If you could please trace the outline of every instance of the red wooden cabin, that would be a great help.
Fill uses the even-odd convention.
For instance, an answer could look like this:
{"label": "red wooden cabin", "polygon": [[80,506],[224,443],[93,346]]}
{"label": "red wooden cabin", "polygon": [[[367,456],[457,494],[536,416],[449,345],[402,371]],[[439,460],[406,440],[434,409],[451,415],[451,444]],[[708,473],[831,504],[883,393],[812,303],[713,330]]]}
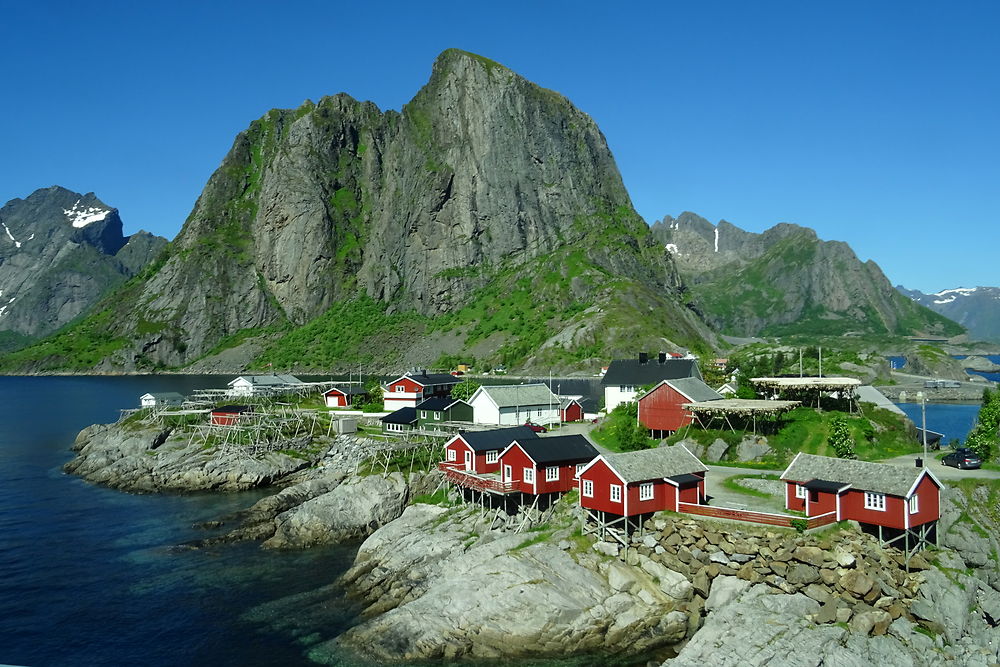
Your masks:
{"label": "red wooden cabin", "polygon": [[665,510],[677,511],[680,503],[701,504],[705,497],[705,473],[709,469],[682,444],[632,452],[602,455],[579,472],[581,506],[586,509],[628,517]]}
{"label": "red wooden cabin", "polygon": [[699,378],[685,378],[664,380],[638,398],[638,418],[640,423],[651,431],[652,437],[657,438],[665,437],[691,423],[692,415],[682,406],[691,403],[723,399],[721,395],[709,387]]}
{"label": "red wooden cabin", "polygon": [[516,427],[459,433],[445,444],[446,461],[438,467],[453,468],[476,474],[497,473],[500,469],[499,454],[516,440],[528,441],[539,438],[530,428],[523,426]]}
{"label": "red wooden cabin", "polygon": [[560,418],[562,422],[571,422],[582,421],[584,417],[584,412],[583,407],[579,400],[574,398],[560,398]]}
{"label": "red wooden cabin", "polygon": [[537,495],[552,493],[564,493],[576,487],[576,476],[579,471],[598,456],[598,452],[583,435],[566,435],[513,441],[500,455],[501,481],[522,493]]}
{"label": "red wooden cabin", "polygon": [[252,407],[243,405],[228,405],[216,407],[212,411],[210,417],[210,424],[217,426],[235,426],[247,414],[253,412]]}
{"label": "red wooden cabin", "polygon": [[941,484],[930,470],[798,453],[781,477],[786,483],[786,508],[794,510],[805,511],[807,518],[835,512],[836,520],[855,520],[862,524],[897,530],[909,530],[937,521],[940,515],[939,496]]}
{"label": "red wooden cabin", "polygon": [[323,396],[326,407],[350,407],[355,399],[360,396],[364,396],[367,392],[361,387],[351,386],[353,387],[334,387],[324,392]]}
{"label": "red wooden cabin", "polygon": [[408,373],[388,383],[383,390],[383,402],[386,410],[393,410],[405,407],[415,407],[421,402],[429,398],[449,396],[452,388],[463,380],[448,374],[435,374],[422,371]]}

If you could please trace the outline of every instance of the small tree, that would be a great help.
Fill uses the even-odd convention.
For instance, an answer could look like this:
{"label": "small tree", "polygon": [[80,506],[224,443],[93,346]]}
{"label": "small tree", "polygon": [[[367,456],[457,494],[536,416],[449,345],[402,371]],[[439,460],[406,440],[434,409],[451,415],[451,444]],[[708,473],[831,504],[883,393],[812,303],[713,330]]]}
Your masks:
{"label": "small tree", "polygon": [[831,433],[828,439],[828,443],[834,450],[839,458],[852,459],[857,458],[855,451],[856,444],[854,439],[851,434],[847,421],[843,416],[836,416],[831,421]]}
{"label": "small tree", "polygon": [[454,386],[451,391],[451,397],[457,400],[463,400],[467,401],[472,395],[481,385],[481,383],[466,379],[462,382]]}

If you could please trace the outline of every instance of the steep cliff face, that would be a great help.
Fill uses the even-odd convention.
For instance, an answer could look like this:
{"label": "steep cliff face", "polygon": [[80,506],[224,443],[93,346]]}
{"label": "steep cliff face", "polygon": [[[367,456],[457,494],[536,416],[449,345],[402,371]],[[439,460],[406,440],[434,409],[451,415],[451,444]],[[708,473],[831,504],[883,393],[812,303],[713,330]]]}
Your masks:
{"label": "steep cliff face", "polygon": [[821,241],[813,230],[784,222],[760,234],[749,233],[724,221],[716,226],[694,214],[685,213],[675,219],[668,217],[652,226],[652,234],[670,251],[685,279],[692,283],[692,297],[711,324],[732,335],[781,335],[797,333],[834,335],[858,333],[958,335],[962,327],[899,295],[874,261],[861,262],[847,244],[837,241]]}
{"label": "steep cliff face", "polygon": [[[385,315],[406,314],[418,319],[419,334],[434,337],[440,317],[449,314],[457,353],[479,342],[466,336],[479,316],[500,306],[482,300],[525,291],[543,307],[531,336],[533,344],[551,341],[552,354],[535,361],[571,364],[584,354],[565,350],[589,344],[595,353],[636,344],[636,336],[696,346],[711,336],[703,322],[677,302],[682,286],[672,260],[633,209],[603,135],[591,119],[559,94],[539,87],[495,62],[453,49],[437,58],[430,80],[399,113],[339,94],[292,110],[272,110],[241,133],[200,196],[167,258],[107,306],[118,349],[103,361],[103,367],[133,368],[182,365],[202,356],[227,337],[260,331],[291,331],[348,302],[374,300]],[[632,325],[618,327],[624,338],[605,340],[583,330],[596,318],[611,316],[644,300],[666,326],[640,334]],[[499,327],[506,355],[518,363],[532,356],[526,345],[516,346],[525,333],[506,322]],[[294,338],[329,336],[329,332],[315,326]],[[370,348],[371,341],[355,341],[346,358]],[[623,302],[610,288],[614,283],[633,295]]]}
{"label": "steep cliff face", "polygon": [[54,186],[36,191],[25,199],[13,199],[0,210],[0,334],[24,340],[49,334],[78,316],[94,304],[106,292],[134,275],[165,247],[166,240],[144,232],[128,237],[122,236],[122,222],[117,211],[100,201],[93,193],[81,194]]}

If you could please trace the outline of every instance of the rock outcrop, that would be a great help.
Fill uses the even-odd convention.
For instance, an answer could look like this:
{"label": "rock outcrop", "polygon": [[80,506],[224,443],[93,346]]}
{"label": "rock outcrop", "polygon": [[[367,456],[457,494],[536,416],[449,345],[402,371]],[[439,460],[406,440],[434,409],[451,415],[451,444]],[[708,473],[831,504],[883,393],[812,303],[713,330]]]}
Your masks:
{"label": "rock outcrop", "polygon": [[966,327],[972,340],[1000,343],[1000,287],[983,286],[966,288],[962,287],[943,290],[932,294],[927,294],[898,285],[896,289],[912,300]]}
{"label": "rock outcrop", "polygon": [[25,340],[47,335],[78,317],[96,303],[105,293],[138,273],[163,250],[167,240],[142,231],[127,237],[122,235],[122,223],[117,210],[101,202],[93,193],[81,194],[54,186],[36,191],[24,199],[13,199],[0,208],[0,331]]}
{"label": "rock outcrop", "polygon": [[320,459],[332,443],[313,440],[307,437],[290,440],[256,458],[242,453],[237,448],[225,449],[209,446],[187,433],[173,437],[173,429],[145,427],[127,424],[93,425],[80,432],[73,446],[77,456],[63,467],[67,472],[79,475],[89,481],[118,489],[139,492],[220,490],[235,491],[271,485]]}
{"label": "rock outcrop", "polygon": [[[638,653],[679,642],[687,632],[688,616],[677,609],[679,597],[690,597],[690,586],[678,587],[673,579],[682,577],[674,572],[670,583],[643,569],[629,567],[600,558],[594,552],[572,553],[568,543],[559,548],[559,537],[539,541],[537,533],[500,533],[477,531],[474,511],[418,505],[409,507],[400,518],[377,531],[361,546],[354,568],[344,576],[344,583],[368,604],[365,615],[371,618],[335,640],[382,660],[482,658],[559,657],[574,654],[611,654],[623,650]],[[311,652],[314,657],[324,652],[322,645]]]}

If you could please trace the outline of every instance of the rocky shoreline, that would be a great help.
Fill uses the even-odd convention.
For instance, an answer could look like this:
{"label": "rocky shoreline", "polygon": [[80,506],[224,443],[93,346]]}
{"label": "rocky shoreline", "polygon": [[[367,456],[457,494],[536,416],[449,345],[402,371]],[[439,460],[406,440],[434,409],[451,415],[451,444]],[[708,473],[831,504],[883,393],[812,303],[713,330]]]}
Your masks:
{"label": "rocky shoreline", "polygon": [[625,549],[614,541],[597,541],[581,532],[582,518],[572,497],[564,498],[541,523],[524,524],[522,514],[487,518],[479,507],[446,495],[438,473],[357,475],[365,450],[365,439],[344,435],[302,444],[314,453],[304,459],[271,453],[260,460],[233,461],[218,452],[201,451],[157,429],[128,430],[120,425],[85,428],[74,446],[79,455],[66,469],[93,481],[132,491],[238,489],[275,483],[282,488],[244,511],[208,526],[228,531],[183,546],[193,549],[249,540],[269,549],[293,549],[362,540],[352,567],[336,582],[313,594],[276,601],[294,615],[347,595],[362,606],[355,625],[325,634],[322,625],[310,631],[309,658],[329,663],[348,650],[380,663],[425,660],[543,659],[576,656],[657,656],[668,665],[878,664],[882,665],[989,664],[1000,662],[1000,569],[997,562],[998,505],[988,489],[947,490],[942,499],[941,549],[916,558],[906,573],[898,551],[880,548],[874,539],[848,526],[836,526],[808,536],[787,530],[705,521],[669,514],[653,517]]}

